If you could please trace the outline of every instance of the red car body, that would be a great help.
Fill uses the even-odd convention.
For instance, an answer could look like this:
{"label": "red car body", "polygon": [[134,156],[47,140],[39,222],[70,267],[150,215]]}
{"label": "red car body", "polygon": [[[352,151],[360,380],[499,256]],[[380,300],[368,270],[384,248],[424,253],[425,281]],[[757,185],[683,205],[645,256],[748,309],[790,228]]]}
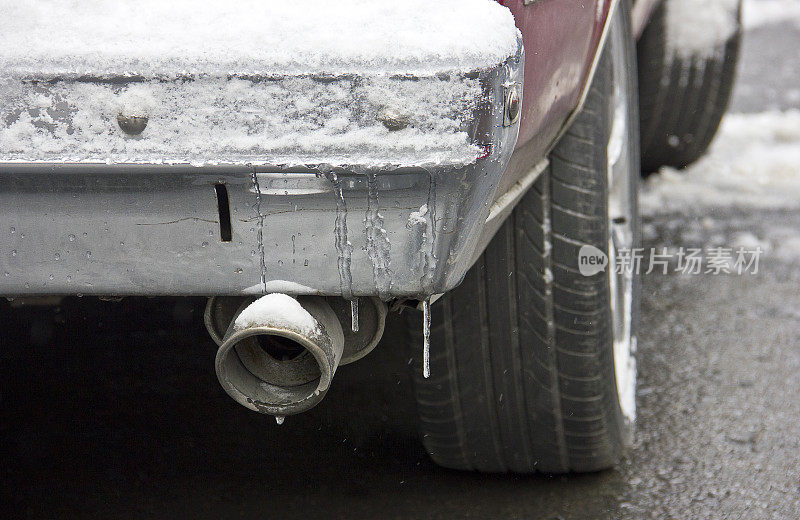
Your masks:
{"label": "red car body", "polygon": [[[516,151],[506,172],[498,192],[503,193],[526,172],[530,165],[545,154],[552,147],[571,116],[580,107],[582,95],[590,79],[596,54],[600,46],[614,0],[594,0],[582,2],[543,0],[498,0],[502,4],[510,9],[523,36],[525,55],[523,101],[520,128]],[[632,13],[634,34],[638,36],[642,31],[653,8],[660,0],[637,0]]]}

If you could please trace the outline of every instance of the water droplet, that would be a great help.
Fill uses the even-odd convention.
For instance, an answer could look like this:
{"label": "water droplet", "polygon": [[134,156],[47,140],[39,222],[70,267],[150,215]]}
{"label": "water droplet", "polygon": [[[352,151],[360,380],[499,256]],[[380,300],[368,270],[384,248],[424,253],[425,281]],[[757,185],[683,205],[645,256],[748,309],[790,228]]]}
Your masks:
{"label": "water droplet", "polygon": [[25,234],[23,233],[21,233],[20,236],[21,239],[24,239],[25,238]]}
{"label": "water droplet", "polygon": [[54,280],[54,275],[52,274],[49,275],[49,280],[52,280],[50,281]]}
{"label": "water droplet", "polygon": [[68,238],[70,242],[74,242],[76,238],[74,234],[70,234],[68,237]]}
{"label": "water droplet", "polygon": [[124,245],[124,242],[120,242],[120,246],[123,247],[124,247],[125,243]]}
{"label": "water droplet", "polygon": [[55,253],[54,257],[56,261],[58,261],[62,258],[61,257],[60,253],[56,252],[58,253]]}
{"label": "water droplet", "polygon": [[27,281],[24,285],[24,286],[26,289],[30,288],[30,285]]}
{"label": "water droplet", "polygon": [[86,233],[85,231],[83,234],[83,237],[87,237],[88,235],[87,231]]}
{"label": "water droplet", "polygon": [[209,245],[208,242],[204,241],[205,242],[202,242],[201,246],[204,248],[208,246]]}
{"label": "water droplet", "polygon": [[17,250],[13,250],[12,249],[11,254],[12,257],[17,255]]}
{"label": "water droplet", "polygon": [[11,227],[10,229],[10,233],[13,234],[17,231],[16,230],[15,227]]}
{"label": "water droplet", "polygon": [[284,423],[285,417],[286,416],[275,416],[276,423],[279,425],[281,425]]}
{"label": "water droplet", "polygon": [[66,281],[68,282],[71,282],[72,278],[71,275],[69,275],[66,277]]}
{"label": "water droplet", "polygon": [[8,272],[4,272],[4,276],[6,277],[10,276],[10,273]]}
{"label": "water droplet", "polygon": [[238,274],[242,274],[243,271],[242,268],[236,268],[235,273]]}
{"label": "water droplet", "polygon": [[279,266],[281,266],[285,263],[281,260],[277,260],[279,261],[277,262]]}
{"label": "water droplet", "polygon": [[89,259],[90,259],[92,255],[91,251],[86,251],[86,258]]}

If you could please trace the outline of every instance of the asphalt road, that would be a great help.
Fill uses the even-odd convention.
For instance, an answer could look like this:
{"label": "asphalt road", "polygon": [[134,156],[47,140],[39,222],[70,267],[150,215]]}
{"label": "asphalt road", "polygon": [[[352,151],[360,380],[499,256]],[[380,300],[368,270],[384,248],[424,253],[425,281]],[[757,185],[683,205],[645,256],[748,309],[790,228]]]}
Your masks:
{"label": "asphalt road", "polygon": [[[746,232],[770,243],[756,275],[645,275],[639,348],[638,433],[630,458],[614,470],[594,474],[553,477],[489,476],[440,470],[427,459],[418,440],[402,321],[391,319],[382,345],[360,363],[340,368],[328,397],[313,411],[287,419],[283,426],[234,404],[218,386],[213,367],[215,347],[202,326],[202,300],[129,299],[116,303],[87,298],[66,300],[59,309],[49,342],[42,312],[0,305],[0,514],[4,518],[532,518],[555,519],[633,518],[800,519],[800,271],[793,248],[782,248],[780,242],[800,237],[800,215],[793,211],[709,208],[691,214],[647,216],[646,247],[684,247],[733,244]],[[742,75],[733,107],[744,112],[796,106],[800,102],[780,88],[759,98],[774,85],[762,58],[790,41],[800,42],[800,30],[788,24],[749,32]]]}

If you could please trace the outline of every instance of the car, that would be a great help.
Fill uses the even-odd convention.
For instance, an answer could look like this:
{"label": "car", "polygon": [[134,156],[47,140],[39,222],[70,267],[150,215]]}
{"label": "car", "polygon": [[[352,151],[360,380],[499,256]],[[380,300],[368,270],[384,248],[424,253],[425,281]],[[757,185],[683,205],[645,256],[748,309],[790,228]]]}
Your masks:
{"label": "car", "polygon": [[729,101],[741,33],[739,0],[488,0],[291,2],[244,0],[237,3],[139,0],[110,3],[4,3],[4,30],[0,36],[0,259],[0,294],[17,302],[50,304],[65,296],[208,296],[205,324],[218,348],[214,362],[221,388],[240,405],[283,421],[322,402],[339,366],[363,359],[380,343],[388,312],[401,312],[407,322],[422,441],[432,460],[447,468],[514,473],[594,471],[614,466],[634,438],[639,274],[615,261],[642,244],[636,194],[640,176],[666,165],[681,167],[697,159],[710,144]]}

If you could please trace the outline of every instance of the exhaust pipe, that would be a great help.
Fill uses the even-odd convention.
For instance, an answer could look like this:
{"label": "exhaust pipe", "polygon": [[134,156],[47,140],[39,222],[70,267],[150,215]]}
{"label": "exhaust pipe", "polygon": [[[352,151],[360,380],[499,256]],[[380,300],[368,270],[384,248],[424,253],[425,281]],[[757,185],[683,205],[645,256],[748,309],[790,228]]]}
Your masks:
{"label": "exhaust pipe", "polygon": [[[224,335],[216,356],[215,367],[218,378],[225,391],[236,401],[249,409],[278,417],[295,414],[308,410],[320,402],[326,393],[344,352],[344,335],[339,318],[324,298],[316,296],[294,297],[276,293],[264,296],[250,303],[246,302],[239,306]],[[208,326],[210,313],[206,312]]]}

